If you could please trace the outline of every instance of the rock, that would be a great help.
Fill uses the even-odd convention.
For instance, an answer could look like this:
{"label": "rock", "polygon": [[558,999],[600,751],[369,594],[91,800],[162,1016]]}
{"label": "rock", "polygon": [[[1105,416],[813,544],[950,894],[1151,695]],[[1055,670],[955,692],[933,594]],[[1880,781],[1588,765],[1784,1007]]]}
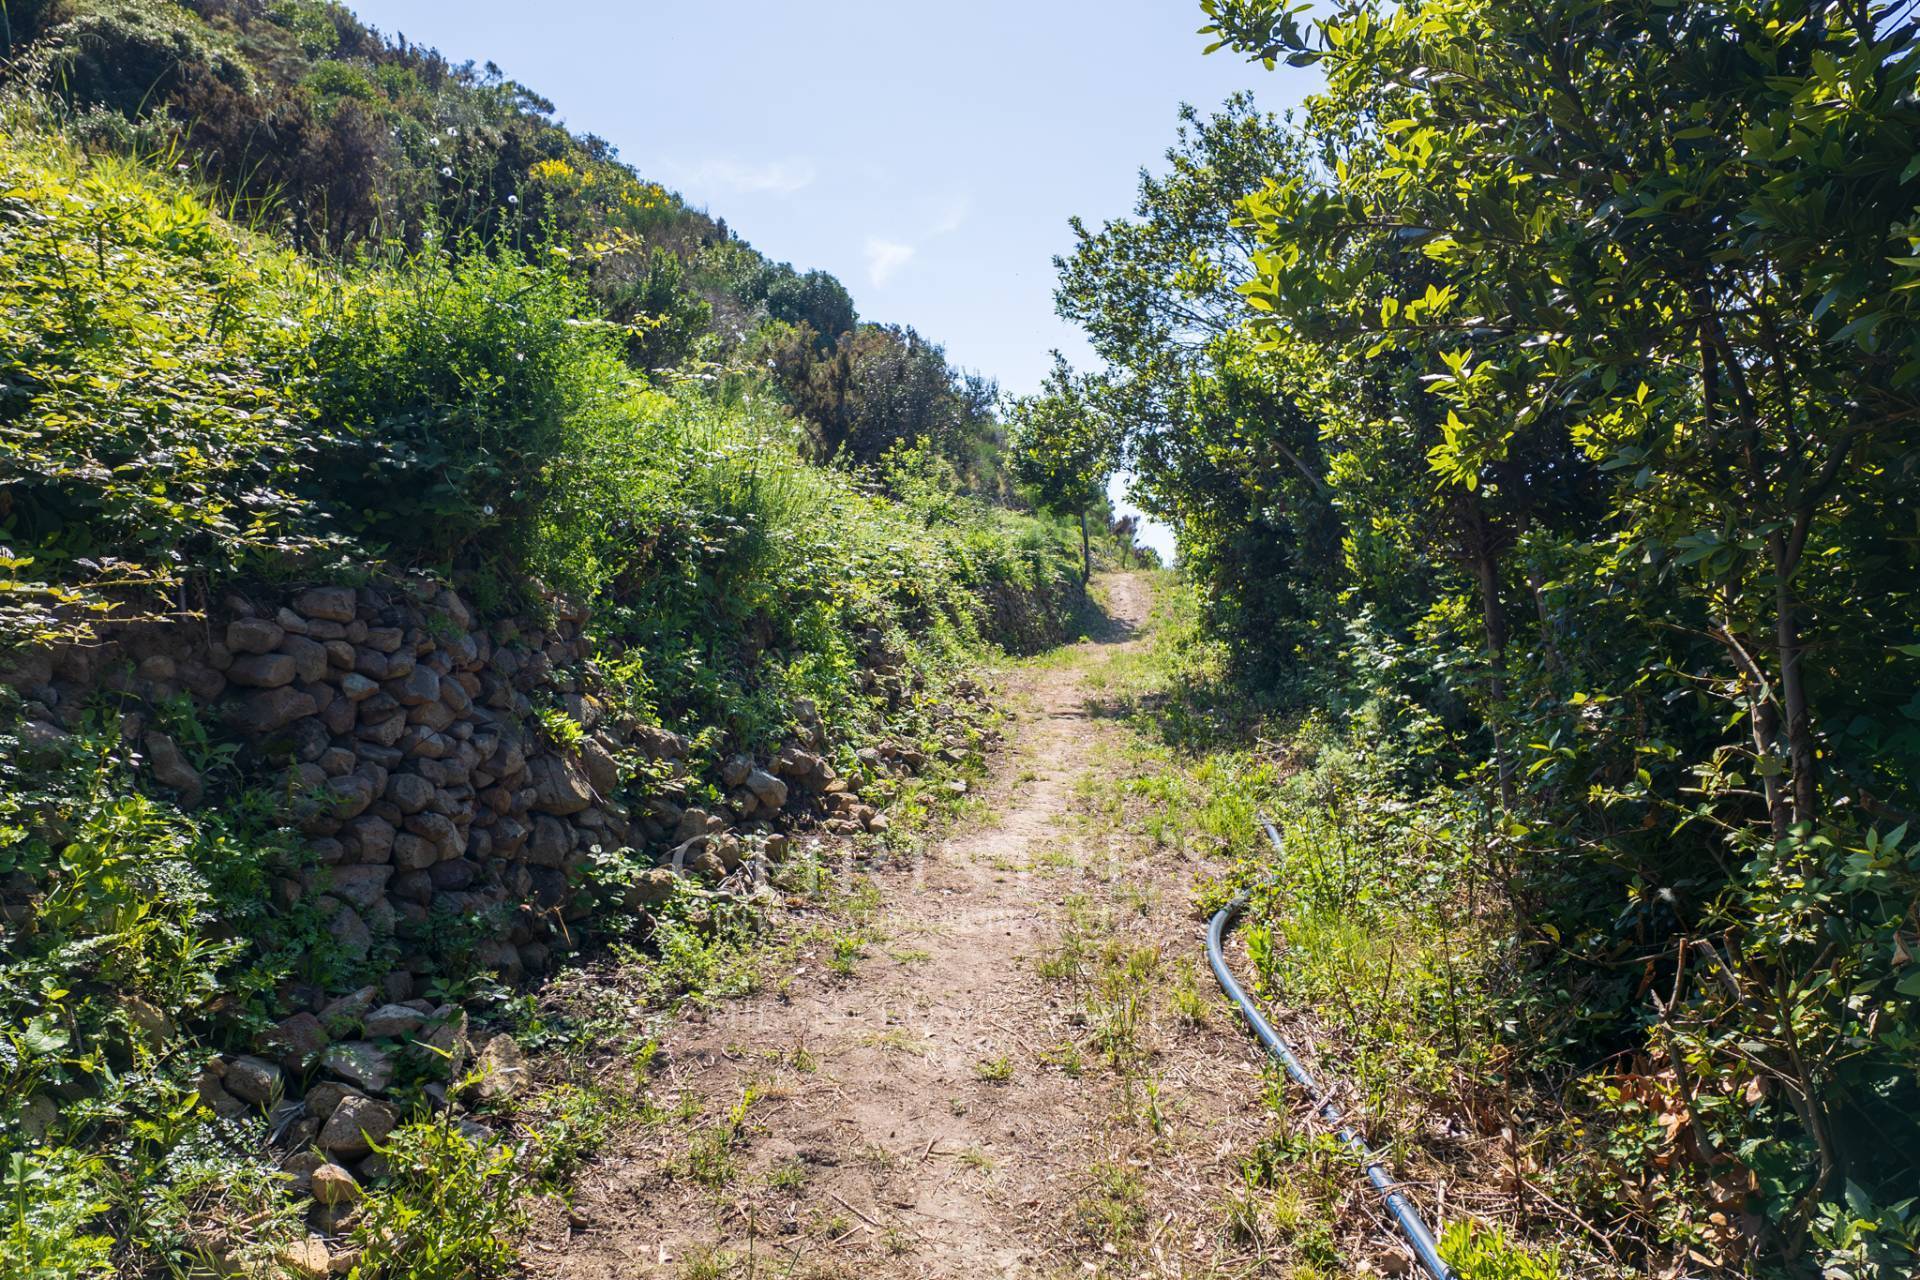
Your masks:
{"label": "rock", "polygon": [[415,667],[403,679],[391,680],[386,688],[402,706],[417,707],[440,702],[440,677],[427,667]]}
{"label": "rock", "polygon": [[71,740],[70,735],[58,726],[45,720],[29,720],[17,731],[22,746],[33,752],[53,752],[64,748]]}
{"label": "rock", "polygon": [[343,828],[342,835],[349,851],[353,853],[356,861],[365,864],[378,864],[386,862],[391,858],[396,838],[396,828],[390,823],[375,814],[364,814],[350,822]]}
{"label": "rock", "polygon": [[630,908],[656,904],[671,897],[678,877],[668,867],[655,867],[641,874],[625,894],[625,903]]}
{"label": "rock", "polygon": [[228,1064],[228,1070],[223,1082],[226,1090],[244,1101],[260,1106],[268,1105],[281,1094],[283,1087],[283,1074],[280,1066],[251,1055],[242,1055]]}
{"label": "rock", "polygon": [[411,1035],[423,1025],[426,1019],[424,1013],[400,1004],[386,1004],[370,1012],[364,1021],[363,1034],[369,1039],[379,1039]]}
{"label": "rock", "polygon": [[319,1019],[328,1026],[337,1028],[342,1024],[359,1022],[379,997],[378,987],[366,985],[325,1004],[318,1012]]}
{"label": "rock", "polygon": [[548,867],[562,867],[573,846],[572,835],[567,825],[553,817],[542,815],[535,819],[532,838],[526,851],[526,860],[534,865]]}
{"label": "rock", "polygon": [[36,1143],[45,1141],[48,1133],[57,1124],[59,1117],[59,1107],[48,1095],[36,1093],[28,1097],[20,1110],[18,1121],[21,1130],[28,1139]]}
{"label": "rock", "polygon": [[388,778],[385,797],[399,807],[403,814],[416,814],[427,808],[434,798],[434,788],[432,783],[418,774],[395,773]]}
{"label": "rock", "polygon": [[750,756],[736,755],[725,762],[721,770],[721,778],[724,786],[730,789],[742,786],[756,766]]}
{"label": "rock", "polygon": [[226,674],[232,683],[246,687],[265,689],[275,689],[293,683],[298,673],[296,662],[289,654],[274,653],[248,654],[236,658]]}
{"label": "rock", "polygon": [[474,1086],[476,1097],[483,1102],[503,1101],[516,1095],[527,1082],[528,1074],[524,1052],[510,1035],[500,1034],[490,1039],[480,1053],[474,1066],[479,1078]]}
{"label": "rock", "polygon": [[295,663],[297,678],[303,682],[312,683],[325,679],[329,672],[330,664],[327,649],[321,643],[304,636],[290,634],[279,644],[278,651],[290,657]]}
{"label": "rock", "polygon": [[310,1192],[316,1202],[329,1206],[355,1203],[362,1194],[360,1188],[350,1172],[339,1164],[327,1163],[313,1170],[310,1176]]}
{"label": "rock", "polygon": [[411,832],[403,832],[395,837],[392,848],[393,865],[404,871],[414,871],[425,870],[439,861],[439,851],[429,839]]}
{"label": "rock", "polygon": [[370,908],[384,893],[386,885],[393,872],[392,867],[378,864],[354,864],[330,868],[319,873],[327,878],[326,887],[329,892],[362,910]]}
{"label": "rock", "polygon": [[391,1107],[369,1098],[348,1097],[341,1100],[324,1125],[315,1144],[336,1158],[356,1159],[370,1153],[373,1144],[385,1141],[399,1122],[397,1115]]}
{"label": "rock", "polygon": [[129,1022],[143,1034],[149,1042],[157,1045],[171,1038],[174,1033],[173,1022],[166,1013],[142,997],[131,994],[122,994],[117,999],[117,1003]]}
{"label": "rock", "polygon": [[343,696],[351,702],[362,702],[380,691],[380,686],[375,680],[357,672],[350,671],[340,678],[339,687]]}
{"label": "rock", "polygon": [[235,655],[266,655],[282,642],[284,630],[274,622],[258,618],[239,618],[229,623],[225,636],[225,647]]}
{"label": "rock", "polygon": [[225,718],[232,727],[245,734],[259,736],[274,732],[297,720],[317,713],[319,707],[312,697],[294,689],[282,686],[253,693],[227,710]]}
{"label": "rock", "polygon": [[329,1039],[319,1018],[309,1012],[302,1011],[282,1020],[267,1037],[268,1045],[280,1053],[282,1064],[303,1072],[327,1046]]}
{"label": "rock", "polygon": [[374,786],[369,778],[357,772],[325,779],[322,789],[327,795],[327,813],[338,822],[356,818],[372,804],[376,794]]}
{"label": "rock", "polygon": [[341,904],[339,909],[328,922],[328,931],[346,954],[354,959],[364,959],[372,950],[373,936],[365,920],[354,908]]}
{"label": "rock", "polygon": [[529,762],[530,781],[535,793],[532,807],[539,812],[560,816],[569,816],[580,812],[592,805],[593,793],[585,773],[574,759],[556,754],[544,754]]}
{"label": "rock", "polygon": [[392,1083],[394,1069],[391,1054],[377,1045],[363,1041],[349,1041],[330,1047],[322,1056],[321,1063],[324,1068],[371,1093],[381,1093]]}
{"label": "rock", "polygon": [[328,1162],[316,1152],[301,1150],[288,1155],[280,1164],[281,1171],[288,1176],[290,1190],[297,1196],[308,1196],[311,1191],[311,1178],[314,1171]]}
{"label": "rock", "polygon": [[611,797],[620,785],[620,770],[617,760],[605,744],[597,738],[586,738],[579,745],[580,759],[593,791],[602,798]]}
{"label": "rock", "polygon": [[788,797],[788,786],[777,777],[761,769],[754,769],[746,777],[745,786],[767,810],[777,810],[784,806]]}
{"label": "rock", "polygon": [[183,806],[190,808],[198,804],[203,792],[203,784],[200,775],[186,762],[174,740],[169,735],[154,729],[145,735],[144,743],[150,768],[157,782],[177,793]]}
{"label": "rock", "polygon": [[458,1075],[463,1071],[471,1048],[468,1038],[468,1019],[464,1010],[452,1005],[441,1005],[429,1015],[428,1030],[422,1042],[435,1051],[442,1060],[449,1075]]}
{"label": "rock", "polygon": [[365,1096],[357,1090],[347,1085],[332,1081],[323,1081],[312,1086],[305,1095],[304,1103],[309,1113],[323,1122],[330,1117],[335,1109],[347,1098]]}
{"label": "rock", "polygon": [[325,1242],[313,1235],[279,1246],[274,1257],[284,1272],[297,1280],[322,1280],[331,1274],[332,1258]]}
{"label": "rock", "polygon": [[292,609],[307,617],[347,624],[354,621],[356,609],[355,593],[351,587],[327,586],[311,588],[300,593],[292,602]]}

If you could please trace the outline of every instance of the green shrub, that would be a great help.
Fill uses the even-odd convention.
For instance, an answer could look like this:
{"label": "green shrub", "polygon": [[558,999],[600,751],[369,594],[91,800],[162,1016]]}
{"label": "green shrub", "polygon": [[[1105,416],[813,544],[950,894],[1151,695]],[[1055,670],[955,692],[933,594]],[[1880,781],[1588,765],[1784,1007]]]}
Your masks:
{"label": "green shrub", "polygon": [[1447,1225],[1440,1243],[1441,1255],[1461,1280],[1563,1280],[1565,1273],[1559,1251],[1550,1249],[1538,1254],[1531,1252],[1512,1240],[1499,1227],[1482,1227],[1465,1220],[1457,1220]]}
{"label": "green shrub", "polygon": [[559,262],[531,262],[510,250],[486,255],[476,243],[429,251],[345,280],[309,323],[311,394],[323,430],[310,490],[348,508],[352,530],[404,560],[448,561],[486,535],[496,549],[516,549],[538,519],[558,458],[571,443],[577,419],[623,385],[612,332],[595,322],[582,283]]}
{"label": "green shrub", "polygon": [[522,1221],[515,1153],[504,1145],[485,1145],[466,1135],[445,1115],[433,1122],[403,1126],[376,1150],[387,1160],[391,1172],[378,1193],[368,1198],[365,1216],[354,1237],[363,1252],[351,1275],[357,1280],[476,1280],[509,1272],[517,1256],[510,1236]]}

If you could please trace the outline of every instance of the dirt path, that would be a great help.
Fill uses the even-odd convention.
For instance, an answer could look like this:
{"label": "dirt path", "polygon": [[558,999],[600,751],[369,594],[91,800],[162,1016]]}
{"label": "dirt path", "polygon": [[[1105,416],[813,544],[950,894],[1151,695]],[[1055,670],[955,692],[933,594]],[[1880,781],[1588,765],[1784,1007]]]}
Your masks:
{"label": "dirt path", "polygon": [[655,1094],[683,1101],[681,1119],[632,1133],[585,1173],[573,1217],[530,1241],[530,1269],[557,1280],[748,1275],[865,1277],[1260,1274],[1263,1269],[1223,1225],[1240,1158],[1263,1129],[1256,1058],[1201,981],[1190,888],[1203,869],[1185,853],[1136,842],[1115,799],[1128,772],[1128,728],[1094,713],[1088,675],[1140,645],[1151,601],[1145,579],[1117,574],[1105,582],[1110,634],[1005,676],[1014,721],[985,788],[986,814],[933,848],[919,863],[879,873],[881,933],[849,978],[815,964],[788,985],[685,1020],[666,1039]]}

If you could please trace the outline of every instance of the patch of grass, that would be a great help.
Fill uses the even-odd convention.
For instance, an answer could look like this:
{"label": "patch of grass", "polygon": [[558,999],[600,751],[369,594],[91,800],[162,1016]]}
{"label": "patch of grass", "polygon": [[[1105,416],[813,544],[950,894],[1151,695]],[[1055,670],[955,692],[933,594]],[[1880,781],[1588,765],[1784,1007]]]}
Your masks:
{"label": "patch of grass", "polygon": [[1005,1053],[992,1058],[977,1062],[974,1069],[976,1077],[985,1082],[993,1084],[1004,1084],[1010,1081],[1014,1072],[1009,1058]]}
{"label": "patch of grass", "polygon": [[1075,1204],[1074,1219],[1081,1233],[1101,1243],[1119,1245],[1135,1239],[1146,1223],[1145,1184],[1137,1171],[1121,1164],[1102,1161],[1090,1170],[1090,1185]]}

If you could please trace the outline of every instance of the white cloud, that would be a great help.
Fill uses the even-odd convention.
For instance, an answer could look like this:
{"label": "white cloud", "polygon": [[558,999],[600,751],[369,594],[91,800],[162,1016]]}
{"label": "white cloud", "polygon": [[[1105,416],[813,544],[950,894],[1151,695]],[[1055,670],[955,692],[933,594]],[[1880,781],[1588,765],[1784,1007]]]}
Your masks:
{"label": "white cloud", "polygon": [[788,157],[752,163],[726,158],[712,158],[691,166],[671,166],[672,184],[697,193],[721,192],[735,194],[791,194],[812,185],[818,176],[813,162],[802,157]]}
{"label": "white cloud", "polygon": [[865,248],[869,281],[876,287],[884,287],[893,276],[916,255],[915,246],[869,236]]}
{"label": "white cloud", "polygon": [[942,213],[930,230],[932,236],[942,236],[956,231],[966,222],[970,212],[970,204],[966,199],[960,199],[949,205]]}

